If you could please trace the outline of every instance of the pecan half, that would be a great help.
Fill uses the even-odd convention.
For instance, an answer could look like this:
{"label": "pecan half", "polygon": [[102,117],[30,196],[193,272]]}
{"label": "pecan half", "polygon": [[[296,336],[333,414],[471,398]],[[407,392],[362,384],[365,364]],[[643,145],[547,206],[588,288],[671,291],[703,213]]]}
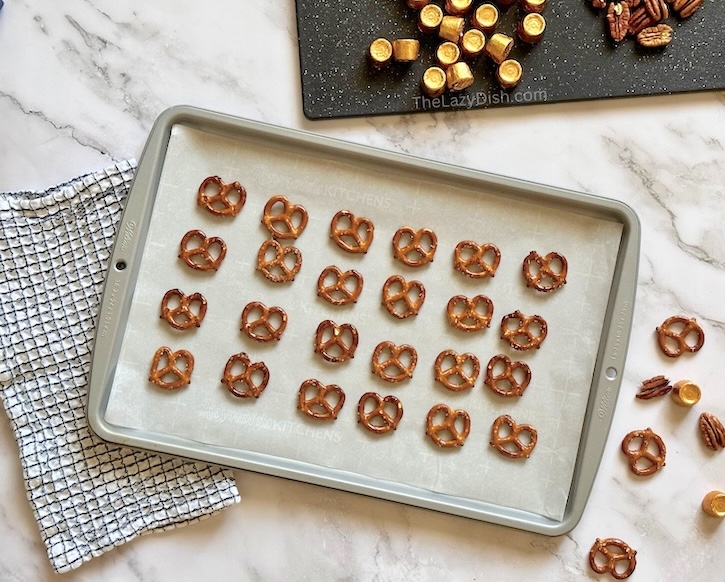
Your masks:
{"label": "pecan half", "polygon": [[635,398],[644,399],[652,399],[658,397],[664,396],[672,390],[672,386],[669,379],[662,375],[659,375],[643,381]]}
{"label": "pecan half", "polygon": [[666,0],[643,0],[645,8],[654,22],[659,22],[668,18],[669,16],[669,9],[665,1]]}
{"label": "pecan half", "polygon": [[672,4],[674,11],[678,13],[679,17],[684,19],[689,17],[702,5],[704,0],[674,0]]}
{"label": "pecan half", "polygon": [[704,443],[708,448],[714,451],[725,448],[725,428],[720,420],[710,413],[702,413],[699,418],[699,427],[701,436]]}
{"label": "pecan half", "polygon": [[668,25],[661,23],[652,27],[648,27],[639,32],[636,37],[637,42],[642,46],[648,48],[657,48],[665,46],[671,42],[673,38],[673,29]]}
{"label": "pecan half", "polygon": [[635,36],[645,28],[658,24],[654,22],[644,6],[640,6],[633,11],[629,19],[628,28],[629,28],[628,33],[633,36]]}
{"label": "pecan half", "polygon": [[[636,8],[641,4],[642,0],[625,0],[625,1],[628,5],[630,7],[630,11],[632,11]],[[675,0],[670,0],[673,1]]]}
{"label": "pecan half", "polygon": [[630,11],[629,5],[625,2],[613,2],[608,6],[606,18],[608,23],[610,36],[614,42],[618,42],[623,41],[629,31]]}
{"label": "pecan half", "polygon": [[592,0],[592,6],[595,8],[599,9],[606,8],[607,4],[607,0]]}

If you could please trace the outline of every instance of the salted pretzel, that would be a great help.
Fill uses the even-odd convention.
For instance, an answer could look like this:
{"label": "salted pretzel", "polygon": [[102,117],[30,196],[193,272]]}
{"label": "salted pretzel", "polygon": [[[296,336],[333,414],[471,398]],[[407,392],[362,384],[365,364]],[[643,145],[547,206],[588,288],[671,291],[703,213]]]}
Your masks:
{"label": "salted pretzel", "polygon": [[[470,353],[459,354],[453,350],[448,349],[440,353],[437,357],[434,364],[435,380],[442,384],[446,388],[453,391],[462,391],[473,387],[480,371],[480,363],[477,357]],[[446,368],[443,367],[449,360],[453,360],[452,365]],[[467,372],[466,368],[469,361],[471,365],[471,373]]]}
{"label": "salted pretzel", "polygon": [[269,199],[264,208],[262,222],[273,237],[278,240],[291,239],[296,239],[301,235],[307,225],[308,219],[308,214],[304,206],[292,204],[285,196],[276,195]]}
{"label": "salted pretzel", "polygon": [[374,225],[370,219],[363,217],[357,217],[351,212],[347,210],[341,210],[335,214],[331,221],[330,230],[330,238],[343,250],[352,253],[366,253],[372,243],[374,235]]}
{"label": "salted pretzel", "polygon": [[333,384],[325,385],[315,379],[309,379],[302,382],[298,394],[298,404],[297,408],[306,415],[312,418],[320,420],[335,420],[345,401],[345,392],[337,385]]}
{"label": "salted pretzel", "polygon": [[[398,383],[408,379],[412,378],[414,370],[417,364],[418,357],[417,352],[414,347],[406,344],[401,345],[397,345],[390,341],[385,341],[378,344],[374,350],[371,361],[372,373],[384,380],[391,383]],[[402,360],[407,358],[407,364]]]}
{"label": "salted pretzel", "polygon": [[466,332],[477,331],[489,327],[493,314],[494,305],[491,299],[484,295],[477,295],[471,298],[462,295],[458,295],[451,298],[447,305],[447,314],[449,322],[453,327]]}
{"label": "salted pretzel", "polygon": [[[383,434],[396,429],[403,415],[403,409],[402,404],[399,399],[394,396],[390,395],[383,397],[374,392],[366,392],[360,399],[358,405],[358,421],[367,429],[377,434]],[[366,410],[371,400],[374,404],[372,409]],[[393,415],[387,410],[392,408],[394,411]]]}
{"label": "salted pretzel", "polygon": [[[507,341],[512,348],[522,351],[534,348],[538,349],[546,337],[547,333],[547,323],[540,315],[526,316],[518,310],[513,313],[504,316],[501,323],[501,339]],[[512,322],[516,327],[511,327]]]}
{"label": "salted pretzel", "polygon": [[235,216],[240,213],[246,201],[246,190],[239,182],[225,183],[219,176],[210,176],[205,179],[199,187],[197,197],[197,204],[212,213],[218,216]]}
{"label": "salted pretzel", "polygon": [[551,252],[544,256],[539,255],[536,251],[531,251],[524,260],[522,268],[527,286],[542,292],[551,292],[561,287],[566,283],[567,271],[568,267],[566,258],[562,255],[556,252]]}
{"label": "salted pretzel", "polygon": [[[288,282],[293,281],[301,268],[302,262],[302,254],[296,247],[292,246],[283,247],[276,239],[270,239],[263,242],[257,254],[257,268],[266,278],[275,283]],[[291,266],[286,260],[289,255],[295,260]],[[268,259],[267,257],[271,249],[273,256]]]}
{"label": "salted pretzel", "polygon": [[[341,271],[337,266],[328,266],[321,273],[318,279],[317,285],[318,289],[318,295],[333,305],[340,306],[356,302],[363,288],[363,277],[358,271],[354,270]],[[354,286],[349,286],[347,282],[352,282]],[[331,278],[333,280],[328,283]]]}
{"label": "salted pretzel", "polygon": [[338,325],[332,320],[324,320],[318,325],[315,336],[315,353],[317,353],[324,359],[333,363],[343,362],[353,358],[358,345],[359,336],[356,328],[352,324],[346,323]]}
{"label": "salted pretzel", "polygon": [[181,330],[187,330],[194,327],[199,327],[205,316],[207,309],[207,302],[205,298],[202,294],[197,292],[189,295],[184,294],[180,289],[171,289],[162,297],[160,312],[160,318],[166,320],[174,329]]}
{"label": "salted pretzel", "polygon": [[514,362],[507,356],[502,353],[491,358],[487,366],[484,383],[493,391],[503,396],[521,396],[529,385],[532,376],[529,366],[523,362]]}
{"label": "salted pretzel", "polygon": [[[393,275],[386,280],[382,289],[382,305],[384,305],[390,314],[397,318],[402,319],[417,315],[424,303],[426,294],[425,288],[421,282],[416,280],[406,281],[401,275]],[[400,287],[400,291],[392,291],[396,287]],[[416,294],[411,297],[411,290]]]}
{"label": "salted pretzel", "polygon": [[[492,428],[492,437],[490,443],[494,448],[504,455],[511,458],[528,458],[537,444],[537,431],[533,426],[526,424],[517,424],[509,415],[502,415],[495,419]],[[528,442],[524,442],[521,438],[522,433],[528,435]],[[504,434],[500,433],[503,426],[509,428]]]}
{"label": "salted pretzel", "polygon": [[[246,353],[242,352],[231,356],[226,363],[221,381],[233,396],[244,398],[258,398],[267,386],[269,381],[270,375],[268,368],[263,362],[252,362]],[[259,381],[255,381],[255,376],[259,378]]]}
{"label": "salted pretzel", "polygon": [[[672,316],[667,319],[656,329],[658,336],[658,342],[661,349],[666,356],[674,358],[679,356],[686,352],[694,353],[701,349],[704,344],[705,336],[703,330],[697,322],[695,318],[688,318],[681,316]],[[688,338],[692,338],[689,343]],[[694,343],[690,342],[694,339]]]}
{"label": "salted pretzel", "polygon": [[393,252],[395,258],[399,260],[404,264],[411,267],[419,267],[424,265],[433,261],[437,246],[437,237],[433,231],[427,228],[423,228],[416,231],[409,227],[405,226],[397,230],[392,240]]}
{"label": "salted pretzel", "polygon": [[[442,403],[434,405],[429,411],[426,420],[426,433],[433,441],[438,446],[444,448],[450,448],[463,446],[464,442],[469,434],[471,422],[469,414],[465,410],[459,409],[455,410]],[[435,422],[440,413],[444,414],[442,422]],[[459,429],[455,424],[462,418],[462,425]]]}
{"label": "salted pretzel", "polygon": [[[608,573],[612,575],[615,579],[622,580],[628,578],[634,571],[637,563],[636,558],[637,552],[620,539],[614,538],[609,538],[601,539],[597,538],[589,553],[589,563],[593,571],[599,574]],[[626,563],[626,569],[617,569],[618,563]],[[603,561],[597,559],[601,554]]]}
{"label": "salted pretzel", "polygon": [[[177,389],[190,384],[192,374],[194,366],[194,359],[192,354],[186,350],[182,350],[172,351],[168,346],[162,346],[155,351],[152,361],[148,380],[161,388],[170,390]],[[176,365],[181,361],[184,365],[183,369]]]}
{"label": "salted pretzel", "polygon": [[[640,476],[646,476],[654,473],[665,466],[666,450],[665,444],[660,436],[655,433],[649,427],[644,430],[636,430],[629,433],[624,437],[621,447],[623,452],[627,457],[630,468],[635,475]],[[639,445],[634,448],[630,448],[630,444],[637,439],[641,439]],[[650,444],[654,444],[657,450],[656,453],[650,451]],[[639,462],[644,458],[644,463]]]}
{"label": "salted pretzel", "polygon": [[225,243],[220,237],[206,237],[205,233],[197,228],[186,233],[182,238],[180,245],[180,254],[177,256],[193,269],[203,271],[217,271],[226,254],[227,248]]}
{"label": "salted pretzel", "polygon": [[488,277],[494,277],[501,260],[501,253],[497,246],[491,243],[484,243],[480,245],[473,241],[465,240],[457,244],[454,251],[454,268],[465,275],[472,278],[476,279]]}
{"label": "salted pretzel", "polygon": [[286,328],[288,320],[286,312],[281,307],[275,306],[268,307],[259,301],[254,301],[247,304],[242,311],[240,331],[244,332],[250,338],[260,342],[279,341]]}

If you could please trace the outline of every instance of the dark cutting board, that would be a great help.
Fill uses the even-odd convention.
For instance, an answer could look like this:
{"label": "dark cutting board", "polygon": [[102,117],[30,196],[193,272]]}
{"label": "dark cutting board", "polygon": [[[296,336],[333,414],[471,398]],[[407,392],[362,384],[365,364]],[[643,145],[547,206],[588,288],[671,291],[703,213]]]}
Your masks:
{"label": "dark cutting board", "polygon": [[[459,93],[449,93],[437,102],[423,98],[420,83],[423,71],[434,63],[434,49],[440,41],[436,37],[418,33],[415,12],[407,8],[403,0],[296,0],[304,114],[311,119],[455,109],[480,108],[523,104],[671,93],[725,88],[725,3],[721,0],[709,0],[686,21],[671,17],[665,22],[674,28],[674,41],[662,49],[642,49],[630,37],[616,46],[608,39],[604,11],[592,10],[589,0],[551,0],[544,13],[547,23],[546,35],[540,43],[529,48],[518,40],[511,56],[521,61],[525,72],[521,84],[511,92],[502,91],[495,80],[495,70],[491,61],[484,56],[473,62],[474,85]],[[366,51],[371,41],[377,38],[421,38],[421,57],[410,65],[395,64],[386,70],[375,73],[367,66]],[[513,36],[520,9],[515,3],[505,13],[497,30]]]}

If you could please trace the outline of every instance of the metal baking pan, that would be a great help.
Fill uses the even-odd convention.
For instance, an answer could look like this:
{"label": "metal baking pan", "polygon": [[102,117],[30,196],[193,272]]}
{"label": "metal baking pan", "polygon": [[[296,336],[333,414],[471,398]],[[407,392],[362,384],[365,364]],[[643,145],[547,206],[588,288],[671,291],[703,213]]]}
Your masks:
{"label": "metal baking pan", "polygon": [[[470,170],[188,107],[174,107],[164,112],[155,123],[141,157],[114,248],[100,311],[91,372],[88,417],[93,430],[102,438],[120,444],[307,482],[549,535],[561,535],[575,527],[587,502],[609,431],[626,358],[636,286],[640,233],[637,216],[623,203]],[[487,393],[481,379],[466,394],[448,393],[433,381],[432,358],[443,347],[476,352],[484,370],[488,358],[501,351],[531,364],[534,380],[524,396],[512,400]],[[268,237],[260,223],[260,210],[270,195],[282,193],[308,208],[311,222],[296,244],[304,256],[300,278],[289,285],[272,285],[253,270],[259,244]],[[268,363],[272,380],[260,399],[235,399],[219,384],[220,368],[228,356],[241,350]],[[369,374],[371,347],[383,340],[414,344],[421,352],[413,380],[403,386],[384,386]],[[272,347],[259,347],[239,333],[239,312],[251,298],[285,307],[291,321],[285,336]],[[297,389],[305,376],[344,386],[348,401],[335,423],[312,423],[295,409]],[[351,322],[360,328],[360,344],[354,360],[341,366],[322,362],[311,349],[315,323],[324,318]],[[546,253],[555,248],[567,256],[571,269],[564,289],[542,297],[521,283],[521,259],[533,248]],[[200,329],[189,333],[170,330],[158,317],[160,293],[175,287],[206,294],[210,309]],[[473,425],[465,446],[453,451],[438,449],[425,435],[425,411],[439,401],[470,411]],[[160,390],[146,380],[154,348],[162,345],[192,350],[198,363],[190,386],[174,392]],[[549,322],[549,336],[536,353],[513,353],[498,337],[497,320],[514,309],[540,312]],[[191,227],[222,236],[230,249],[220,270],[209,277],[192,271],[177,259],[179,239]],[[445,302],[453,293],[487,293],[496,304],[491,328],[476,336],[451,330],[444,320]],[[214,217],[196,205],[196,190],[204,177],[215,174],[242,182],[249,192],[243,212],[231,221]],[[482,283],[467,279],[452,269],[452,247],[463,238],[494,240],[504,257],[495,278]],[[380,305],[380,283],[394,272],[421,279],[429,291],[419,317],[395,322]],[[341,208],[368,216],[377,225],[371,252],[361,258],[345,255],[328,240],[329,219]],[[389,244],[396,227],[433,227],[440,239],[435,262],[419,271],[396,265]],[[504,412],[539,429],[538,447],[529,459],[506,459],[489,446],[491,419]],[[316,297],[316,276],[328,263],[362,271],[366,282],[360,302],[352,309],[331,307]],[[356,398],[368,391],[396,394],[406,410],[397,431],[385,436],[372,435],[356,424]]]}

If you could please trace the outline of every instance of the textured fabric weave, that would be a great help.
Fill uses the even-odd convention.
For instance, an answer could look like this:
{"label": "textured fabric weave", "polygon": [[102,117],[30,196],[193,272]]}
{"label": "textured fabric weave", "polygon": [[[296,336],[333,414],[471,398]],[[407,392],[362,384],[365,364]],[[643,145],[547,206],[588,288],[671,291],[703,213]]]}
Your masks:
{"label": "textured fabric weave", "polygon": [[140,534],[177,527],[202,518],[240,499],[231,471],[199,463],[192,463],[137,451],[103,442],[90,431],[86,417],[87,389],[96,319],[113,242],[136,165],[132,160],[39,193],[0,194],[0,394],[18,443],[27,492],[53,567],[62,573]]}

